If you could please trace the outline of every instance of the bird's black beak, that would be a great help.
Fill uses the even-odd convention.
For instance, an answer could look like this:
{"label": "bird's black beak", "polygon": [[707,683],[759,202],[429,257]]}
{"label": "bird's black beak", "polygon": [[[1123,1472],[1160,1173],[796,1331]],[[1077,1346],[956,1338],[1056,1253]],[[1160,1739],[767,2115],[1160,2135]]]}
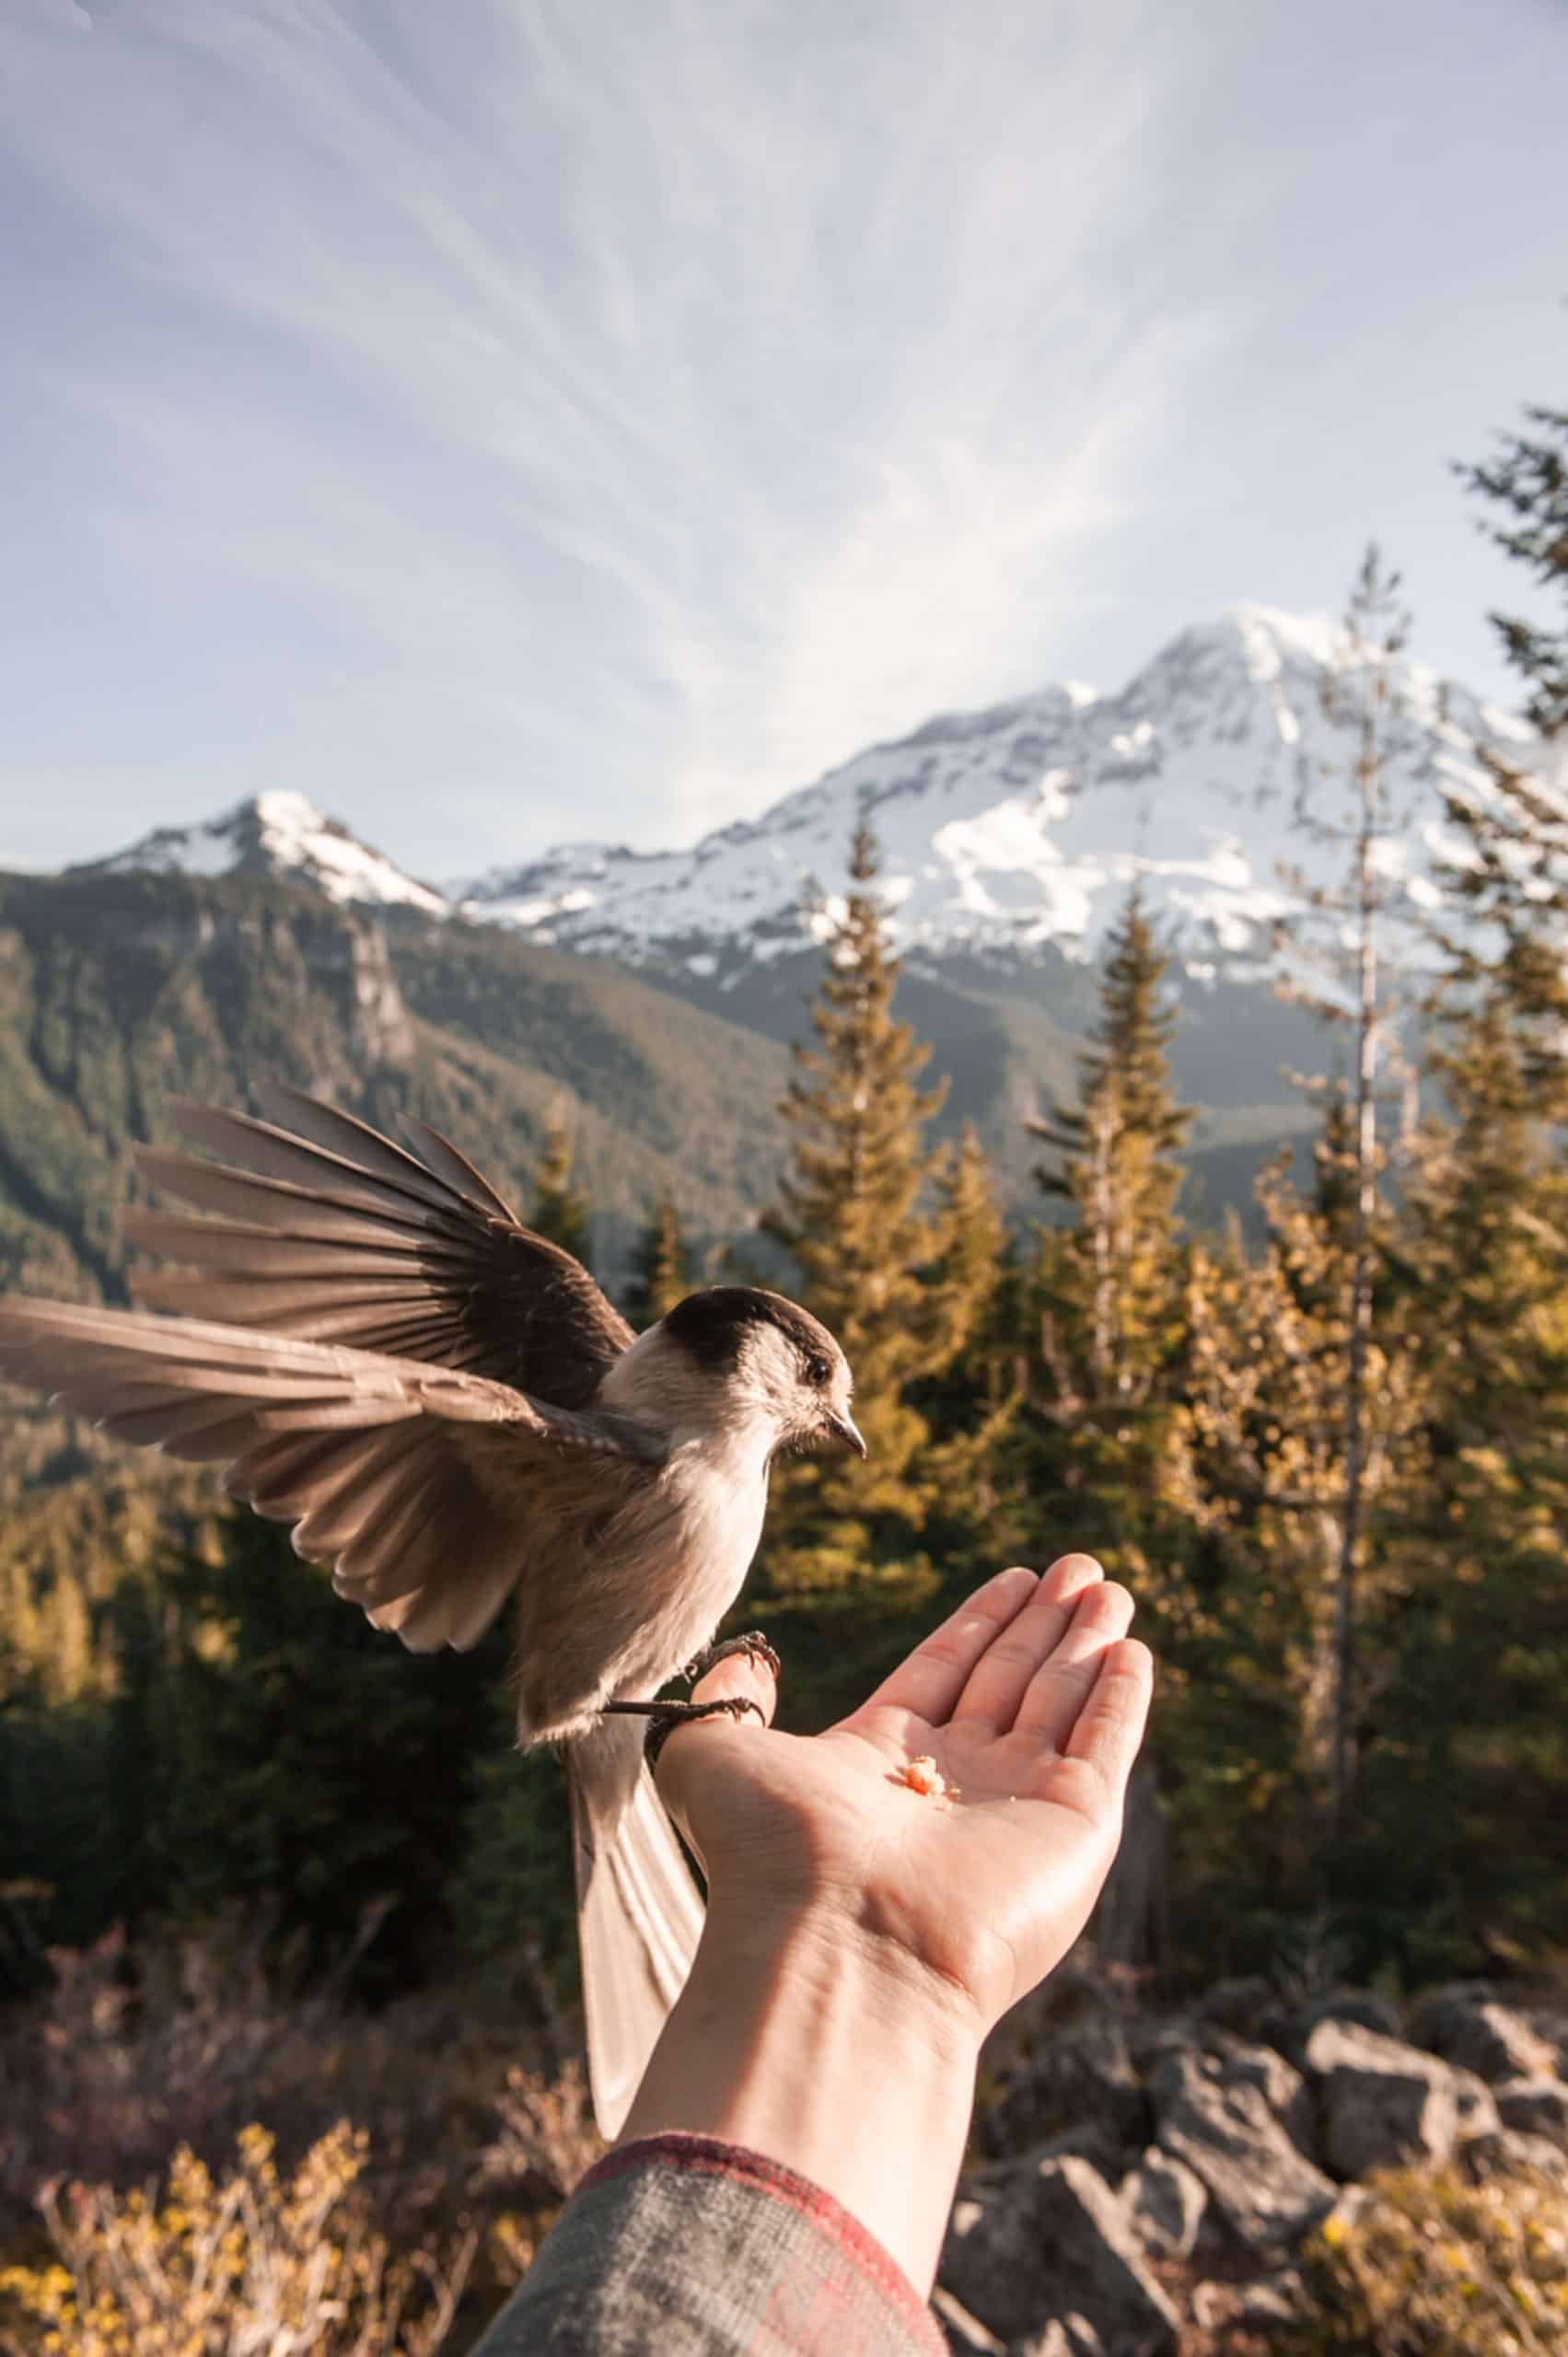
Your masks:
{"label": "bird's black beak", "polygon": [[822,1443],[835,1446],[864,1459],[868,1454],[865,1439],[849,1415],[829,1411],[822,1416],[819,1429]]}

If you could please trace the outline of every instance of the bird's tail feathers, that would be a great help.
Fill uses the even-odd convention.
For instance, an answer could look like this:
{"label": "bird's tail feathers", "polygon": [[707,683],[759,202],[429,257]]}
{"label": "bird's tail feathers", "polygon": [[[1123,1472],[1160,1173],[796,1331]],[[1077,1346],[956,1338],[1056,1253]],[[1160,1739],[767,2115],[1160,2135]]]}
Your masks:
{"label": "bird's tail feathers", "polygon": [[634,1717],[615,1716],[570,1746],[567,1755],[590,2080],[598,2125],[608,2139],[618,2134],[666,2020],[689,1975],[703,1922],[703,1904],[675,1832],[643,1759],[643,1724]]}

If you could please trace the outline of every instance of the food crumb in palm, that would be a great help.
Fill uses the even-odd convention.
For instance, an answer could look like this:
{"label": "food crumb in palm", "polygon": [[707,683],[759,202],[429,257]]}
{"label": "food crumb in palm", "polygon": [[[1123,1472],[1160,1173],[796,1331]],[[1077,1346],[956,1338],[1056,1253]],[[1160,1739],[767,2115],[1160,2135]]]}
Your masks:
{"label": "food crumb in palm", "polygon": [[899,1771],[899,1781],[912,1790],[927,1796],[938,1798],[957,1798],[958,1789],[946,1779],[932,1756],[923,1755],[906,1763]]}

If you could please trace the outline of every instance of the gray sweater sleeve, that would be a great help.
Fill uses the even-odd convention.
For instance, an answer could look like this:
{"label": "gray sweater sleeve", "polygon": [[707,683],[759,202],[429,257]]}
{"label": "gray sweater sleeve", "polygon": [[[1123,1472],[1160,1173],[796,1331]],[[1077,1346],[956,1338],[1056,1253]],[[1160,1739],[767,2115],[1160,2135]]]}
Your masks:
{"label": "gray sweater sleeve", "polygon": [[671,2133],[613,2151],[588,2174],[564,2210],[524,2281],[478,2346],[473,2357],[945,2357],[947,2343],[928,2308],[883,2247],[828,2193],[763,2156],[709,2139]]}

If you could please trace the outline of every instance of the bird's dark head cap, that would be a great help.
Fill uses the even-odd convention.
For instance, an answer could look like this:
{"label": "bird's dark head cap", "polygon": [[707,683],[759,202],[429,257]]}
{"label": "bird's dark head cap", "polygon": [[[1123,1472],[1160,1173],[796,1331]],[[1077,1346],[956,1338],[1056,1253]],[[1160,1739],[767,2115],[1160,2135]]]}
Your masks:
{"label": "bird's dark head cap", "polygon": [[666,1315],[664,1331],[679,1342],[697,1363],[720,1373],[733,1370],[738,1364],[747,1338],[761,1328],[772,1328],[799,1352],[804,1362],[822,1357],[831,1368],[842,1356],[831,1334],[810,1314],[784,1297],[761,1288],[735,1285],[706,1287],[688,1296]]}

